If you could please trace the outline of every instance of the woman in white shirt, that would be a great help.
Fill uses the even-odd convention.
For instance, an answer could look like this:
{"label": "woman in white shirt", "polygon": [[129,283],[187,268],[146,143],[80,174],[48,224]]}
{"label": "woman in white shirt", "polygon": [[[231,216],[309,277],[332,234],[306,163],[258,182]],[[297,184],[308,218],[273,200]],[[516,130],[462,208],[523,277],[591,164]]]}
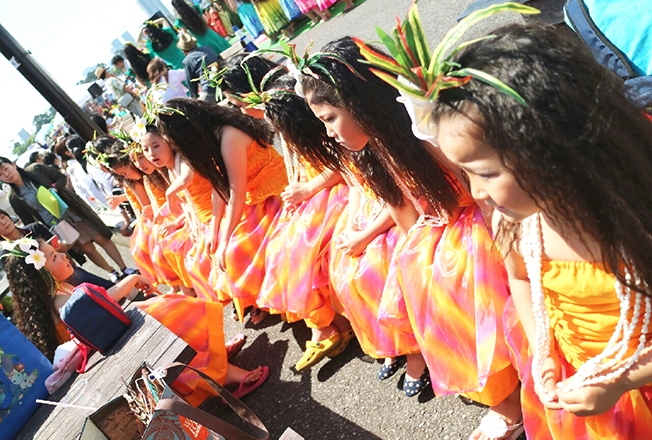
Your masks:
{"label": "woman in white shirt", "polygon": [[167,64],[160,58],[155,58],[148,64],[147,69],[151,85],[151,88],[155,90],[154,95],[164,103],[173,98],[184,98],[188,97],[188,89],[183,83],[186,79],[185,71],[181,69],[177,70],[170,70]]}

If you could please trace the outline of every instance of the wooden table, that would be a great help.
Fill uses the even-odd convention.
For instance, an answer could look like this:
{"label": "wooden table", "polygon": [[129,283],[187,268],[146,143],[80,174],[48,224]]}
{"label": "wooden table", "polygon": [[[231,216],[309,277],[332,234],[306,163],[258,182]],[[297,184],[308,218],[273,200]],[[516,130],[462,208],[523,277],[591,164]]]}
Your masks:
{"label": "wooden table", "polygon": [[[127,381],[144,360],[154,367],[161,367],[176,361],[189,363],[197,353],[183,341],[154,319],[131,304],[125,309],[132,322],[132,326],[105,357],[95,352],[89,359],[86,372],[75,376],[53,395],[49,396],[46,400],[61,401],[74,384],[84,379],[88,380],[88,386],[100,392],[103,401],[97,407],[122,394],[125,388],[121,377]],[[91,411],[80,410],[43,405],[33,416],[15,439],[72,440],[79,437],[86,417]],[[169,370],[166,381],[171,382],[181,372]]]}

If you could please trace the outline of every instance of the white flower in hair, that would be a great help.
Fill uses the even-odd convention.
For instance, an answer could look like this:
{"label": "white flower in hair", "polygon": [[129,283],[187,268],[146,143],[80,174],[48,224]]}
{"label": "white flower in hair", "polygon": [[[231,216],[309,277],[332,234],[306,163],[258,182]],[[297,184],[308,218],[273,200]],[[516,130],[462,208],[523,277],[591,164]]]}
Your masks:
{"label": "white flower in hair", "polygon": [[134,125],[131,129],[129,133],[130,137],[137,142],[140,142],[141,137],[146,134],[147,120],[143,117],[139,117],[136,121]]}
{"label": "white flower in hair", "polygon": [[33,264],[36,270],[39,270],[45,266],[46,260],[45,256],[43,252],[37,249],[30,251],[25,251],[29,253],[25,259],[27,264]]}
{"label": "white flower in hair", "polygon": [[39,246],[37,241],[31,238],[27,237],[24,237],[14,242],[14,245],[11,247],[16,247],[14,246],[18,245],[21,251],[28,253],[34,249],[38,250]]}
{"label": "white flower in hair", "polygon": [[286,66],[288,70],[288,74],[293,77],[296,81],[294,88],[296,94],[300,97],[305,97],[302,86],[302,81],[306,76],[294,63],[291,58],[286,61]]}

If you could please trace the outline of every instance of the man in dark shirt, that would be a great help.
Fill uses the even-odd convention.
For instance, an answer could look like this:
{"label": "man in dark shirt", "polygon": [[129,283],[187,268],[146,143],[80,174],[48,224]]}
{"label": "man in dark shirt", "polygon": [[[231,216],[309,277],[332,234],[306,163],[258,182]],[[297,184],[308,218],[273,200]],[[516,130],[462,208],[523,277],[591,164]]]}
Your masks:
{"label": "man in dark shirt", "polygon": [[183,63],[189,90],[192,96],[201,100],[212,101],[216,101],[216,88],[210,86],[209,82],[206,78],[202,78],[204,72],[202,65],[209,66],[218,61],[219,57],[213,50],[207,47],[198,47],[196,39],[187,32],[181,32],[178,39],[177,47],[183,51],[186,56]]}

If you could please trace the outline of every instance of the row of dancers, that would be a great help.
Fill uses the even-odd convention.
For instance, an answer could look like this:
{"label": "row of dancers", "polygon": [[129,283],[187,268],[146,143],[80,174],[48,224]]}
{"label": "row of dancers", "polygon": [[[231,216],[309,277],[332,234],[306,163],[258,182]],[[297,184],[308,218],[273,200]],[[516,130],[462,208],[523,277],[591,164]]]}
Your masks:
{"label": "row of dancers", "polygon": [[[93,142],[88,154],[123,180],[129,199],[140,214],[131,249],[142,274],[181,292],[158,296],[141,307],[189,342],[199,353],[195,362],[220,381],[254,388],[268,376],[266,366],[248,373],[229,364],[222,323],[223,305],[232,302],[239,321],[250,311],[256,324],[268,313],[280,314],[289,322],[304,320],[313,334],[295,368],[303,372],[327,356],[338,356],[355,337],[366,355],[385,359],[377,377],[390,378],[406,359],[405,395],[414,396],[430,383],[436,395],[461,394],[490,408],[471,439],[516,438],[525,428],[528,438],[642,438],[652,430],[652,351],[649,344],[652,270],[648,257],[652,236],[646,212],[650,209],[652,128],[646,116],[623,96],[617,83],[576,39],[548,28],[514,25],[499,29],[455,54],[451,62],[414,87],[423,95],[403,95],[362,58],[381,51],[347,37],[328,43],[317,57],[293,55],[299,65],[285,69],[257,54],[233,64],[223,74],[221,88],[235,108],[189,99],[175,99],[148,108],[147,120],[130,132],[130,138],[102,137]],[[443,87],[450,66],[476,72],[451,87]],[[511,92],[480,76],[498,78]],[[199,385],[188,377],[187,392]]]}

